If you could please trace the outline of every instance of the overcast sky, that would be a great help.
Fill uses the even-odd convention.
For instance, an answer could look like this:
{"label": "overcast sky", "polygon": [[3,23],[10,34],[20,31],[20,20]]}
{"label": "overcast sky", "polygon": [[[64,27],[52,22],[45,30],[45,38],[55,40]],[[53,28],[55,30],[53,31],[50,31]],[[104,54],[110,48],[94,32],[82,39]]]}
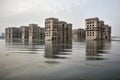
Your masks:
{"label": "overcast sky", "polygon": [[44,24],[45,18],[52,17],[58,18],[61,20],[66,21],[73,24],[73,28],[85,28],[85,20],[86,18],[97,17],[101,20],[105,21],[105,24],[108,24],[112,26],[112,35],[119,35],[120,37],[120,0],[0,0],[0,33],[3,32],[6,27],[18,27],[21,25],[27,25],[33,23],[37,24],[42,27],[44,27]]}

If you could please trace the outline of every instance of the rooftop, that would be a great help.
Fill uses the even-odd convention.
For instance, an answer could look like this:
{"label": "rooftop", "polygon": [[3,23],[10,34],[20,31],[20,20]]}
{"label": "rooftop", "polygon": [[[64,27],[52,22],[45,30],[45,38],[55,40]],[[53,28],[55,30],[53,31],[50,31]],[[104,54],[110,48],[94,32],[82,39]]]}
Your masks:
{"label": "rooftop", "polygon": [[49,18],[44,19],[46,20],[58,20],[58,18],[54,18],[53,17]]}
{"label": "rooftop", "polygon": [[99,18],[97,17],[93,17],[95,18],[89,18],[85,19],[86,21],[89,20],[99,20]]}

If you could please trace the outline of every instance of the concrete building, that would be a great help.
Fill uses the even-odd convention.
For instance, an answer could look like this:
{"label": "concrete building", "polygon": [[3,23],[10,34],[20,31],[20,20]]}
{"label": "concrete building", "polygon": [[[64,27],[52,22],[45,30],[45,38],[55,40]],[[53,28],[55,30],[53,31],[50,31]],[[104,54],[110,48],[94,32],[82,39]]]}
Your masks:
{"label": "concrete building", "polygon": [[28,39],[29,37],[29,27],[27,26],[20,26],[20,38],[24,40],[24,39]]}
{"label": "concrete building", "polygon": [[[91,39],[95,40],[106,39],[107,40],[111,38],[111,28],[109,25],[109,29],[107,29],[108,27],[105,26],[104,21],[100,21],[97,17],[93,18],[89,18],[85,20],[86,30],[86,39]],[[106,36],[105,37],[105,35],[106,35]]]}
{"label": "concrete building", "polygon": [[20,38],[20,29],[16,27],[9,27],[5,29],[6,40],[7,39],[13,39]]}
{"label": "concrete building", "polygon": [[69,23],[67,25],[67,39],[65,40],[72,40],[72,25],[73,24]]}
{"label": "concrete building", "polygon": [[38,39],[38,30],[39,32],[38,25],[36,24],[29,24],[29,40],[33,40]]}
{"label": "concrete building", "polygon": [[45,40],[57,40],[58,38],[58,32],[59,22],[57,18],[47,18],[45,21]]}
{"label": "concrete building", "polygon": [[45,39],[45,28],[38,27],[38,39],[43,40]]}
{"label": "concrete building", "polygon": [[15,39],[13,38],[19,39],[17,38],[24,40],[28,39],[31,40],[44,40],[45,38],[45,29],[40,27],[39,28],[37,24],[29,24],[29,26],[20,26],[20,28],[13,27],[9,27],[5,29],[6,39]]}
{"label": "concrete building", "polygon": [[108,25],[104,25],[104,36],[103,34],[104,38],[105,39],[106,39],[110,40],[111,38],[111,27]]}
{"label": "concrete building", "polygon": [[85,38],[85,30],[81,28],[77,29],[73,29],[72,33],[72,37],[74,41],[84,40]]}
{"label": "concrete building", "polygon": [[64,21],[60,21],[56,18],[47,18],[45,21],[45,40],[54,40],[65,41],[73,39],[72,38],[72,24],[68,24]]}

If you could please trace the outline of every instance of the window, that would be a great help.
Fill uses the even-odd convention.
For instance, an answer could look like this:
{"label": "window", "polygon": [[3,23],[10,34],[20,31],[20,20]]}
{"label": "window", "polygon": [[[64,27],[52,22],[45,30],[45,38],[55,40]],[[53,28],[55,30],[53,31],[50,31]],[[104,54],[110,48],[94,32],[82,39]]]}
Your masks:
{"label": "window", "polygon": [[87,32],[87,36],[89,36],[89,32]]}
{"label": "window", "polygon": [[94,37],[94,33],[93,31],[93,35]]}

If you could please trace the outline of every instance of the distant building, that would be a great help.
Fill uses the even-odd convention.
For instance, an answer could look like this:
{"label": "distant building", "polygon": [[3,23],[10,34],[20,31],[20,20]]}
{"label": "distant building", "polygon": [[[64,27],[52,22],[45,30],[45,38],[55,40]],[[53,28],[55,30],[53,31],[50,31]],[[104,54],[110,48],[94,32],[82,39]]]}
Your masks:
{"label": "distant building", "polygon": [[45,28],[39,27],[38,28],[38,39],[43,40],[45,39]]}
{"label": "distant building", "polygon": [[107,25],[104,25],[104,34],[103,35],[104,39],[106,39],[110,40],[111,38],[111,26]]}
{"label": "distant building", "polygon": [[29,27],[27,26],[20,26],[20,38],[24,40],[24,39],[28,39],[29,37],[29,32],[28,34],[29,30]]}
{"label": "distant building", "polygon": [[77,29],[73,29],[72,34],[72,36],[73,40],[77,41],[80,40],[84,40],[85,38],[85,30],[81,28]]}
{"label": "distant building", "polygon": [[9,27],[5,29],[6,40],[7,39],[15,39],[20,37],[20,29],[16,27]]}
{"label": "distant building", "polygon": [[0,37],[1,39],[5,38],[5,33],[1,33]]}
{"label": "distant building", "polygon": [[38,39],[38,33],[39,29],[37,24],[29,24],[29,40]]}
{"label": "distant building", "polygon": [[111,38],[111,27],[110,26],[106,27],[106,24],[105,26],[104,21],[100,21],[97,17],[95,18],[90,18],[85,20],[86,30],[86,39],[91,39],[95,40],[106,39],[107,40]]}
{"label": "distant building", "polygon": [[45,38],[45,29],[43,28],[37,26],[39,25],[35,24],[29,24],[29,26],[20,26],[20,28],[14,27],[9,27],[5,29],[6,39],[16,39],[14,38],[19,39],[17,38],[24,40],[24,39],[35,40],[35,39],[38,40],[44,40]]}
{"label": "distant building", "polygon": [[58,40],[62,41],[71,40],[72,38],[72,24],[68,24],[64,21],[60,21],[56,18],[47,18],[45,21],[45,40]]}

